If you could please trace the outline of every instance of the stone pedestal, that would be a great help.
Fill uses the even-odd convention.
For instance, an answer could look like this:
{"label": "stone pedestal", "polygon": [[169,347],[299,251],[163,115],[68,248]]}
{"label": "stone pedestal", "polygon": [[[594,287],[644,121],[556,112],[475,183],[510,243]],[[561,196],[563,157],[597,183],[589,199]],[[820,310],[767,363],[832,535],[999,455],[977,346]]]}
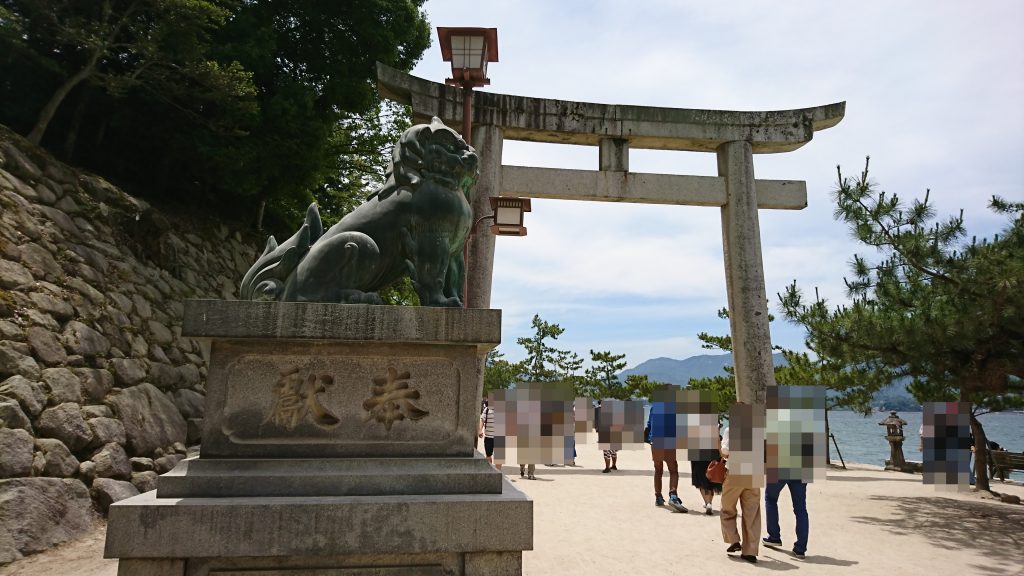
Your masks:
{"label": "stone pedestal", "polygon": [[185,460],[160,479],[158,490],[114,504],[110,509],[105,556],[120,558],[119,575],[200,576],[419,575],[521,575],[521,551],[532,549],[532,502],[492,468],[474,448],[482,379],[482,357],[500,341],[500,310],[192,300],[186,306],[183,334],[209,343],[210,364],[201,456]]}

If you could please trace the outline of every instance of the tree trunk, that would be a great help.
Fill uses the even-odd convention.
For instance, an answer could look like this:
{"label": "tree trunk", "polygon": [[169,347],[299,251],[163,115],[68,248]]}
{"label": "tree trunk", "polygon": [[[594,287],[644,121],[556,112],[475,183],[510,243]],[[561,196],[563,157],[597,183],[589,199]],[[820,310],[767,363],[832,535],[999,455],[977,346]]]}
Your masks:
{"label": "tree trunk", "polygon": [[83,119],[88,99],[88,90],[80,99],[75,109],[64,143],[64,160],[69,163],[73,163],[74,154],[82,120]]}
{"label": "tree trunk", "polygon": [[94,71],[96,57],[94,56],[90,61],[88,65],[65,81],[56,91],[41,111],[36,123],[32,130],[27,137],[30,142],[38,146],[49,124],[55,115],[59,107],[73,88],[90,76]]}
{"label": "tree trunk", "polygon": [[972,412],[970,419],[971,430],[974,436],[974,446],[975,450],[974,455],[974,465],[977,489],[991,492],[988,474],[987,459],[987,438],[982,425]]}

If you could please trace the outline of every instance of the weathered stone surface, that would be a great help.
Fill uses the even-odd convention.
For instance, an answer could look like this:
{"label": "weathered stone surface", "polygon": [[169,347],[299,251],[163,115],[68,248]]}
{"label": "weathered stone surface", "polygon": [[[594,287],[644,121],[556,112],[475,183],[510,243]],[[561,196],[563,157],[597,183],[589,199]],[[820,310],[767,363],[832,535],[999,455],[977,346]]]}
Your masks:
{"label": "weathered stone surface", "polygon": [[69,195],[62,197],[56,204],[55,207],[68,214],[76,214],[81,212],[81,208],[73,198]]}
{"label": "weathered stone surface", "polygon": [[71,453],[65,444],[59,440],[50,438],[37,438],[34,446],[43,453],[44,461],[43,475],[62,478],[74,476],[79,470],[79,462]]}
{"label": "weathered stone surface", "polygon": [[93,433],[93,439],[89,446],[100,446],[112,443],[123,445],[126,443],[126,438],[124,426],[121,421],[108,417],[95,417],[85,421]]}
{"label": "weathered stone surface", "polygon": [[14,375],[21,375],[32,380],[37,380],[40,376],[40,369],[38,364],[35,359],[18,350],[17,343],[6,341],[0,343],[0,378],[3,378]]}
{"label": "weathered stone surface", "polygon": [[[51,205],[56,202],[58,195],[41,181],[40,183],[35,186],[34,189],[40,202],[46,205]],[[39,206],[40,210],[46,206]]]}
{"label": "weathered stone surface", "polygon": [[19,403],[15,400],[0,400],[0,423],[2,423],[2,427],[25,430],[31,434],[34,432],[29,419],[22,409]]}
{"label": "weathered stone surface", "polygon": [[89,445],[92,438],[92,431],[82,417],[79,404],[74,403],[66,403],[44,410],[40,415],[37,421],[37,431],[40,436],[59,439],[72,450],[76,451]]}
{"label": "weathered stone surface", "polygon": [[44,214],[69,238],[75,240],[81,240],[82,234],[78,227],[69,215],[58,208],[42,205],[37,205],[37,209]]}
{"label": "weathered stone surface", "polygon": [[53,295],[37,292],[28,295],[33,303],[35,308],[50,315],[58,320],[67,320],[73,317],[74,313],[74,309],[65,299],[54,297]]}
{"label": "weathered stone surface", "polygon": [[79,480],[51,478],[21,478],[0,481],[0,542],[12,543],[9,547],[0,546],[0,565],[26,555],[43,551],[58,544],[77,538],[92,530],[95,517],[87,488]]}
{"label": "weathered stone surface", "polygon": [[81,404],[83,400],[81,392],[81,384],[79,379],[69,368],[49,368],[43,370],[41,376],[45,387],[48,393],[48,404],[55,405],[70,402]]}
{"label": "weathered stone surface", "polygon": [[32,475],[33,455],[33,437],[23,429],[0,428],[0,478],[28,476]]}
{"label": "weathered stone surface", "polygon": [[133,301],[119,292],[108,292],[107,295],[120,311],[126,314],[131,313],[133,308]]}
{"label": "weathered stone surface", "polygon": [[200,373],[200,369],[194,364],[190,363],[179,365],[177,368],[181,378],[182,387],[191,387],[200,383],[202,376]]}
{"label": "weathered stone surface", "polygon": [[113,359],[110,363],[110,367],[115,379],[117,385],[123,387],[130,387],[143,381],[147,374],[145,361],[137,359]]}
{"label": "weathered stone surface", "polygon": [[22,341],[25,340],[25,332],[19,325],[7,320],[0,320],[0,340]]}
{"label": "weathered stone surface", "polygon": [[148,455],[158,448],[169,446],[175,442],[183,442],[186,438],[186,423],[173,403],[155,387],[147,382],[131,388],[113,391],[108,397],[107,401],[124,425],[129,452],[134,455]]}
{"label": "weathered stone surface", "polygon": [[156,362],[150,364],[148,381],[162,390],[171,390],[179,387],[182,382],[182,377],[179,371],[172,366]]}
{"label": "weathered stone surface", "polygon": [[64,272],[61,267],[47,250],[39,245],[30,243],[22,246],[20,251],[21,261],[33,274],[35,277],[45,279],[51,281],[55,281],[59,279]]}
{"label": "weathered stone surface", "polygon": [[135,294],[131,297],[137,315],[146,320],[150,319],[153,313],[149,302],[146,298],[139,294]]}
{"label": "weathered stone surface", "polygon": [[149,471],[133,472],[131,475],[131,482],[141,494],[157,489],[159,476],[156,472],[151,470]]}
{"label": "weathered stone surface", "polygon": [[30,271],[19,263],[0,258],[0,288],[10,289],[25,285],[30,284],[34,279]]}
{"label": "weathered stone surface", "polygon": [[123,480],[130,480],[132,470],[126,453],[120,444],[112,443],[108,443],[100,450],[92,456],[91,460],[96,464],[95,475],[98,478],[111,478]]}
{"label": "weathered stone surface", "polygon": [[148,351],[148,356],[151,361],[167,364],[171,364],[171,362],[168,358],[162,347],[156,344],[150,344]]}
{"label": "weathered stone surface", "polygon": [[129,482],[107,478],[98,478],[93,481],[90,493],[95,501],[97,506],[101,512],[106,513],[112,503],[139,495],[139,492],[137,488]]}
{"label": "weathered stone surface", "polygon": [[174,337],[171,330],[156,320],[148,321],[149,332],[151,336],[151,340],[159,344],[172,344]]}
{"label": "weathered stone surface", "polygon": [[201,394],[192,390],[184,389],[179,389],[169,393],[170,397],[179,411],[186,420],[194,418],[203,418],[204,414],[205,397]]}
{"label": "weathered stone surface", "polygon": [[52,331],[58,331],[60,328],[60,324],[49,314],[41,310],[34,307],[30,307],[24,310],[24,316],[30,325],[34,325],[42,327]]}
{"label": "weathered stone surface", "polygon": [[109,351],[110,343],[104,336],[92,328],[78,321],[70,321],[65,328],[63,335],[65,343],[70,350],[74,353],[86,357],[93,357],[105,355]]}
{"label": "weathered stone surface", "polygon": [[126,338],[130,340],[130,356],[136,358],[144,358],[148,356],[149,346],[145,339],[139,334],[127,335]]}
{"label": "weathered stone surface", "polygon": [[46,393],[41,385],[20,375],[14,375],[0,383],[0,395],[15,400],[28,415],[34,417],[40,414],[46,404]]}
{"label": "weathered stone surface", "polygon": [[81,461],[80,463],[78,472],[79,476],[86,485],[91,485],[95,477],[95,471],[96,465],[92,460]]}
{"label": "weathered stone surface", "polygon": [[82,407],[82,414],[84,419],[88,420],[96,418],[113,418],[113,411],[107,405],[88,405]]}
{"label": "weathered stone surface", "polygon": [[163,474],[168,472],[174,468],[184,457],[184,455],[174,453],[176,454],[168,454],[154,460],[154,469],[159,474]]}
{"label": "weathered stone surface", "polygon": [[67,280],[67,285],[74,289],[87,298],[95,305],[101,305],[105,303],[106,299],[102,293],[81,279],[76,277],[72,277]]}
{"label": "weathered stone surface", "polygon": [[51,331],[37,326],[31,326],[26,331],[26,338],[28,342],[32,347],[36,358],[45,364],[53,366],[62,364],[66,361],[67,355],[63,345]]}
{"label": "weathered stone surface", "polygon": [[113,387],[114,383],[114,377],[107,369],[83,368],[74,368],[72,370],[79,379],[84,395],[87,399],[97,402],[102,401]]}
{"label": "weathered stone surface", "polygon": [[129,459],[133,471],[138,472],[150,471],[154,470],[154,462],[152,459],[145,457],[133,457]]}

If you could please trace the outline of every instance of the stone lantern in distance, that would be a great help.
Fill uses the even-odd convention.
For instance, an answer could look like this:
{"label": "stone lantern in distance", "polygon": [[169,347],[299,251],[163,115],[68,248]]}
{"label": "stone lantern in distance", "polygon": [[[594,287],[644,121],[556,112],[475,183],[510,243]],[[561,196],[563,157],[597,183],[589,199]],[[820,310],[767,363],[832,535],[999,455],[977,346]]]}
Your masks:
{"label": "stone lantern in distance", "polygon": [[891,454],[886,466],[886,470],[907,471],[907,466],[903,452],[902,446],[904,439],[903,427],[908,423],[898,416],[897,411],[892,410],[888,416],[878,424],[883,425],[887,428],[886,438],[890,444]]}

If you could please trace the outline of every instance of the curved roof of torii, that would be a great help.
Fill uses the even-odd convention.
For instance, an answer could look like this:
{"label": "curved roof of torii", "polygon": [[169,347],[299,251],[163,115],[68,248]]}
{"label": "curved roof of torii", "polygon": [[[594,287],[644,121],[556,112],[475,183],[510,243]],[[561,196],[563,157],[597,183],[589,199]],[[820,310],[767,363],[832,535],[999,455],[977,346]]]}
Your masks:
{"label": "curved roof of torii", "polygon": [[[845,101],[809,108],[774,111],[730,111],[586,103],[473,91],[473,124],[501,126],[505,139],[539,142],[596,145],[604,138],[627,139],[631,148],[713,152],[720,144],[731,141],[750,141],[754,153],[775,153],[795,150],[812,139],[814,132],[832,127],[844,119]],[[462,89],[413,76],[377,62],[378,89],[384,97],[411,106],[416,122],[427,122],[435,115],[450,126],[460,126],[462,119]]]}

